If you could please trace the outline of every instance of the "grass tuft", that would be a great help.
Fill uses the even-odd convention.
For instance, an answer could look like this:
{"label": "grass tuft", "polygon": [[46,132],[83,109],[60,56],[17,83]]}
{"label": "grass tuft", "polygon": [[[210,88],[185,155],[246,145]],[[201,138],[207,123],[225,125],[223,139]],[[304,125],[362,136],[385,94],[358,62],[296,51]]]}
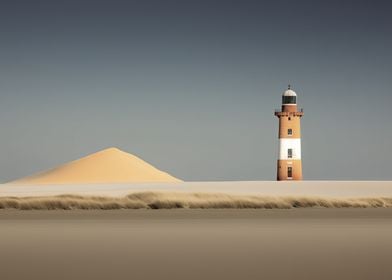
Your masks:
{"label": "grass tuft", "polygon": [[90,210],[139,209],[176,209],[180,208],[195,209],[281,209],[304,208],[383,208],[392,207],[392,198],[387,197],[367,198],[339,198],[319,197],[267,196],[233,195],[218,193],[185,193],[157,192],[138,192],[122,197],[96,196],[65,195],[41,197],[0,197],[0,209],[37,210],[71,210],[75,209]]}

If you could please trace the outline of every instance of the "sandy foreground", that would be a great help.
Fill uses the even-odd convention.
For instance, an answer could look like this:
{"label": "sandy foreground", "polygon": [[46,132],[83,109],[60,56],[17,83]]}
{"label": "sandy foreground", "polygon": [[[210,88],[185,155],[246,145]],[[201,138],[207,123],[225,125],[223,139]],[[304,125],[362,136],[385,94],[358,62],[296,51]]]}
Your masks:
{"label": "sandy foreground", "polygon": [[182,192],[196,192],[223,193],[237,195],[258,195],[281,196],[305,196],[350,197],[392,197],[392,181],[300,181],[294,182],[258,181],[232,181],[230,182],[190,182],[168,183],[143,183],[121,184],[70,184],[48,185],[28,185],[6,184],[0,185],[0,196],[48,196],[68,194],[108,196],[124,196],[128,194],[136,192],[155,191]]}
{"label": "sandy foreground", "polygon": [[392,277],[392,208],[384,209],[304,209],[282,210],[137,210],[89,211],[20,211],[0,210],[1,247],[0,262],[1,279],[190,279],[388,279]]}

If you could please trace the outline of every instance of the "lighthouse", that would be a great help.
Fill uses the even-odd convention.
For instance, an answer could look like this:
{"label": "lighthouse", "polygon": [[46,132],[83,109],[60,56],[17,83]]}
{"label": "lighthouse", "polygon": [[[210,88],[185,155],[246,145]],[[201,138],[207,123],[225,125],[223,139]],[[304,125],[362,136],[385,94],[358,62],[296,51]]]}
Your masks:
{"label": "lighthouse", "polygon": [[302,180],[301,144],[301,139],[300,122],[303,115],[303,110],[298,110],[297,105],[297,96],[296,92],[292,90],[290,84],[282,96],[282,105],[281,110],[276,110],[275,114],[279,119],[279,152],[277,164],[277,181],[288,180]]}

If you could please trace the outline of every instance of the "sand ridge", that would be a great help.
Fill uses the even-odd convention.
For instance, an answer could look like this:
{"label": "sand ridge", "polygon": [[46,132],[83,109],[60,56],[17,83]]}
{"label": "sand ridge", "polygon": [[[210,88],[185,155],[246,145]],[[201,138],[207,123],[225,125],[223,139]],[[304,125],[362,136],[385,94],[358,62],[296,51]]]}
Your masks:
{"label": "sand ridge", "polygon": [[116,184],[112,183],[100,184],[40,184],[34,185],[28,184],[0,184],[0,197],[11,196],[23,197],[30,196],[52,196],[70,194],[78,195],[109,196],[121,197],[136,192],[154,191],[209,193],[220,193],[238,195],[288,196],[302,196],[325,197],[345,198],[349,197],[353,198],[364,197],[392,197],[392,181],[284,181],[232,181],[230,182],[201,182],[137,183],[122,183]]}
{"label": "sand ridge", "polygon": [[12,184],[28,184],[32,185],[39,184],[43,185],[50,184],[72,184],[117,183],[132,183],[155,182],[181,182],[181,180],[174,177],[169,174],[158,169],[134,155],[124,152],[116,148],[109,148],[68,163],[61,166],[39,174],[27,177],[9,183]]}

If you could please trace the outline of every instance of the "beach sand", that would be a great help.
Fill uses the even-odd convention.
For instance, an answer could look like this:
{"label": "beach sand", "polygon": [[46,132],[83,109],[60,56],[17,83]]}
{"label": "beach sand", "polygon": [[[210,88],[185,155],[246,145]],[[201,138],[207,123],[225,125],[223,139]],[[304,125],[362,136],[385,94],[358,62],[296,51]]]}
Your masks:
{"label": "beach sand", "polygon": [[392,208],[380,209],[302,209],[280,210],[191,210],[187,209],[167,210],[141,210],[85,211],[81,210],[65,211],[28,211],[0,210],[0,263],[1,279],[210,279],[392,279]]}
{"label": "beach sand", "polygon": [[279,181],[228,181],[226,182],[188,182],[166,183],[136,183],[118,184],[114,183],[106,184],[46,184],[42,185],[36,184],[29,185],[25,184],[0,184],[0,197],[11,196],[21,197],[32,196],[51,196],[68,194],[81,195],[108,196],[113,196],[117,197],[126,195],[137,192],[175,192],[198,193],[221,193],[235,195],[253,195],[276,196],[311,196],[340,198],[347,197],[392,197],[392,181]]}

